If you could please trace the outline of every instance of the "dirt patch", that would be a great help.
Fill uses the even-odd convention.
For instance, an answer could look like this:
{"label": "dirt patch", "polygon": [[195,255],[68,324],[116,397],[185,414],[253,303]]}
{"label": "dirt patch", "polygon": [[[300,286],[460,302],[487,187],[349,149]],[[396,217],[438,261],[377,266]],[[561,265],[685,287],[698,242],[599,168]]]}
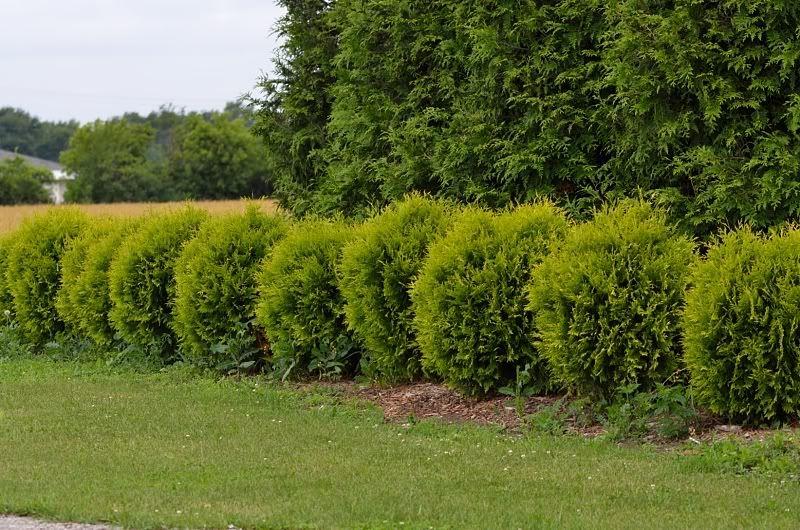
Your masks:
{"label": "dirt patch", "polygon": [[[503,396],[480,399],[466,397],[440,384],[425,382],[389,387],[367,386],[350,381],[305,383],[291,385],[298,388],[326,387],[345,397],[365,400],[378,406],[383,412],[385,421],[393,423],[407,423],[414,420],[433,419],[449,423],[471,422],[476,424],[497,426],[508,432],[517,433],[522,431],[524,422],[532,415],[548,409],[565,411],[572,401],[565,396],[537,396],[525,398],[521,401],[511,397]],[[678,440],[661,438],[654,434],[646,435],[639,441],[666,448],[675,448],[687,442],[702,444],[725,438],[734,438],[743,441],[762,441],[779,432],[775,429],[757,428],[728,424],[719,418],[702,412],[686,438]],[[566,432],[587,438],[599,436],[606,432],[602,424],[596,419],[580,418],[570,414],[563,414],[561,418]],[[796,422],[786,428],[794,430],[800,427]]]}
{"label": "dirt patch", "polygon": [[346,397],[365,400],[375,404],[383,411],[385,422],[404,423],[412,420],[435,419],[449,423],[470,422],[482,425],[493,425],[508,430],[519,430],[523,417],[535,413],[557,402],[559,398],[555,396],[541,396],[526,398],[522,403],[522,409],[517,409],[518,403],[514,398],[504,396],[479,399],[466,397],[440,384],[424,382],[388,387],[366,386],[349,381],[319,382],[294,385],[300,388],[324,387],[332,389]]}
{"label": "dirt patch", "polygon": [[[471,422],[487,425],[494,425],[509,429],[517,429],[520,424],[520,417],[512,398],[499,397],[482,400],[466,398],[443,386],[431,383],[420,383],[388,388],[355,388],[351,390],[351,395],[374,402],[383,410],[385,419],[392,422],[405,422],[412,418],[417,420],[433,418],[447,422]],[[526,409],[536,409],[551,403],[553,399],[542,397],[526,403]]]}

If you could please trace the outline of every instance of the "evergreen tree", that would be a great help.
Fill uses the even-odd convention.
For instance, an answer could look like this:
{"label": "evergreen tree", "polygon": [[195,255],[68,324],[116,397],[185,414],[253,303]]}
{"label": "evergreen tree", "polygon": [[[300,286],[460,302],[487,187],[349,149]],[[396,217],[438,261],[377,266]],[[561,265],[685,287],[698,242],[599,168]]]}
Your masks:
{"label": "evergreen tree", "polygon": [[327,169],[322,153],[327,141],[326,129],[330,114],[330,87],[334,80],[332,63],[337,47],[337,35],[330,19],[331,2],[327,0],[278,0],[286,13],[278,24],[277,31],[283,42],[274,61],[274,76],[262,79],[260,87],[264,94],[256,120],[256,130],[264,138],[267,148],[269,169],[275,181],[276,194],[284,207],[301,214],[312,208],[312,196]]}

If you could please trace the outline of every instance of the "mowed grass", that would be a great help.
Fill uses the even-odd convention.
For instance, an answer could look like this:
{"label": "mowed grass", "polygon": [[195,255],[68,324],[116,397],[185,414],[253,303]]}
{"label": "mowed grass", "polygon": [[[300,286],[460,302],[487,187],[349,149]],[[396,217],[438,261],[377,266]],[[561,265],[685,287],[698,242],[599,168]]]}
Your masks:
{"label": "mowed grass", "polygon": [[[247,204],[255,202],[268,212],[277,211],[277,202],[270,199],[263,199],[254,201],[239,200],[171,202],[159,203],[123,203],[74,205],[90,214],[123,217],[133,217],[147,214],[152,212],[169,211],[190,204],[214,214],[243,211]],[[70,206],[55,206],[54,205],[26,205],[0,206],[0,234],[14,230],[27,218],[35,214],[44,212],[51,208],[62,208]]]}
{"label": "mowed grass", "polygon": [[774,477],[702,472],[688,456],[642,448],[621,448],[609,443],[568,437],[512,436],[476,426],[447,426],[424,422],[405,426],[384,424],[378,411],[367,406],[342,403],[322,390],[308,393],[270,387],[263,381],[215,381],[175,369],[151,375],[111,369],[104,366],[19,359],[0,361],[0,511],[75,521],[107,521],[135,528],[185,527],[224,528],[231,524],[244,528],[522,528],[545,527],[624,528],[796,527],[800,511],[800,486]]}

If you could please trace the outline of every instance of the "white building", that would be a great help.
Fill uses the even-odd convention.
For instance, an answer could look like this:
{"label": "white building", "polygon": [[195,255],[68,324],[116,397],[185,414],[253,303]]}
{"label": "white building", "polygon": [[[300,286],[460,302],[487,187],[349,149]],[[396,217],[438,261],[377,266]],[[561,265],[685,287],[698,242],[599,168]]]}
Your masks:
{"label": "white building", "polygon": [[61,165],[56,162],[20,154],[13,152],[0,149],[0,160],[11,159],[18,157],[22,158],[28,163],[34,166],[44,168],[50,171],[53,176],[52,182],[43,184],[50,194],[52,202],[56,204],[63,204],[68,180],[69,181],[74,180],[74,176],[67,173]]}

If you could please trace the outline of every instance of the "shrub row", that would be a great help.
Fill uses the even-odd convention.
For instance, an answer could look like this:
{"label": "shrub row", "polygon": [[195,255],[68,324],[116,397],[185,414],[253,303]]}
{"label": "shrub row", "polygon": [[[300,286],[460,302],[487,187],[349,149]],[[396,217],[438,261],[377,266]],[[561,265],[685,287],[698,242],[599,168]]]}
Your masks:
{"label": "shrub row", "polygon": [[662,212],[641,201],[626,201],[598,212],[590,222],[570,226],[562,211],[547,201],[494,212],[410,196],[357,227],[342,220],[306,220],[297,222],[250,207],[245,213],[212,218],[191,207],[134,221],[89,218],[75,209],[56,209],[26,222],[17,232],[0,239],[0,308],[34,347],[71,337],[88,338],[102,348],[139,349],[165,362],[180,360],[224,372],[268,367],[279,377],[363,374],[395,383],[427,376],[471,395],[562,390],[606,400],[619,391],[648,390],[670,381],[689,381],[697,400],[719,415],[754,422],[790,419],[800,413],[800,231],[790,230],[763,238],[744,228],[727,233],[700,259],[691,241],[673,229]]}

